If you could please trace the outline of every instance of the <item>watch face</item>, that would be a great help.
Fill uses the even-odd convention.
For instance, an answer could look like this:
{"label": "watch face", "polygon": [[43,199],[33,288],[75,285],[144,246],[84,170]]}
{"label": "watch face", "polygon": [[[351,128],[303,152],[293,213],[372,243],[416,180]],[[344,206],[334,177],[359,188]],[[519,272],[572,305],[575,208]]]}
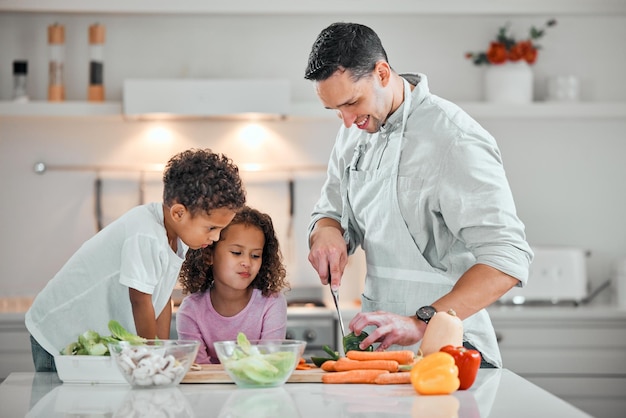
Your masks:
{"label": "watch face", "polygon": [[420,308],[419,308],[417,312],[416,311],[416,316],[421,320],[427,323],[428,323],[431,318],[436,314],[436,311],[434,307],[430,306],[424,306]]}

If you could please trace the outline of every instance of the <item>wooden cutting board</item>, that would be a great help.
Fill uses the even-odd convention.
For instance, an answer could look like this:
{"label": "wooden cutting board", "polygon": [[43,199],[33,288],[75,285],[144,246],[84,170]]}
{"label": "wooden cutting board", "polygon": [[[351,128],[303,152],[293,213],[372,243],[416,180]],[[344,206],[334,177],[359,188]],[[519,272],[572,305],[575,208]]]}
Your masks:
{"label": "wooden cutting board", "polygon": [[[221,364],[202,364],[202,370],[191,370],[186,374],[181,383],[234,383],[225,371]],[[318,368],[314,368],[309,370],[295,370],[286,383],[322,383],[322,375],[326,372]]]}

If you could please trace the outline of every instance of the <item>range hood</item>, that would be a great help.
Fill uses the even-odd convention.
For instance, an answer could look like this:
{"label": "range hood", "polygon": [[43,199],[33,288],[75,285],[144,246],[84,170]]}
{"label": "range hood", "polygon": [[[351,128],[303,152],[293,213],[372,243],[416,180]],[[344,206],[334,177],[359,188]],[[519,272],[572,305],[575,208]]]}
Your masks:
{"label": "range hood", "polygon": [[290,85],[288,80],[274,79],[126,79],[123,85],[123,112],[128,119],[167,119],[190,118],[223,118],[254,119],[279,118],[287,115],[290,104]]}

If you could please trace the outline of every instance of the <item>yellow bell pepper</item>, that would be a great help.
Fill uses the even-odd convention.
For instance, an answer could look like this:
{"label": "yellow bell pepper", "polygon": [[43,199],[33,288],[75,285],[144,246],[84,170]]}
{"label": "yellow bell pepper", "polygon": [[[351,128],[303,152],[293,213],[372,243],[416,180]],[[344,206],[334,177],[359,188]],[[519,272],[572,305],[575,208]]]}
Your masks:
{"label": "yellow bell pepper", "polygon": [[460,385],[460,381],[458,375],[458,367],[456,366],[454,357],[446,352],[435,352],[424,357],[419,361],[413,365],[410,373],[411,383],[418,394],[423,395],[448,395],[459,389]]}

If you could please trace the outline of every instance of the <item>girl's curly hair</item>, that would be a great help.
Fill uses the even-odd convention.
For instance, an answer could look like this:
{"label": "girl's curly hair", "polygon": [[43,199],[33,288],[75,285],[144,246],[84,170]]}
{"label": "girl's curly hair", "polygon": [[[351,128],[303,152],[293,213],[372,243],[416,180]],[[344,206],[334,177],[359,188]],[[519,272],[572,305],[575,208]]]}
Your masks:
{"label": "girl's curly hair", "polygon": [[236,211],[245,205],[245,192],[238,168],[232,161],[224,155],[214,153],[209,149],[189,149],[174,156],[168,161],[163,176],[164,189],[163,194],[163,201],[166,205],[171,206],[176,203],[183,204],[192,215],[209,213],[214,209],[225,208]]}
{"label": "girl's curly hair", "polygon": [[[271,217],[245,205],[235,216],[231,222],[222,232],[221,236],[233,225],[240,224],[257,227],[262,230],[265,240],[261,266],[257,275],[250,285],[262,291],[263,296],[268,296],[289,288],[289,284],[286,278],[286,271]],[[212,252],[219,241],[211,246],[195,250],[189,249],[179,275],[179,279],[184,293],[190,293],[205,292],[214,286],[213,270],[211,264]]]}

